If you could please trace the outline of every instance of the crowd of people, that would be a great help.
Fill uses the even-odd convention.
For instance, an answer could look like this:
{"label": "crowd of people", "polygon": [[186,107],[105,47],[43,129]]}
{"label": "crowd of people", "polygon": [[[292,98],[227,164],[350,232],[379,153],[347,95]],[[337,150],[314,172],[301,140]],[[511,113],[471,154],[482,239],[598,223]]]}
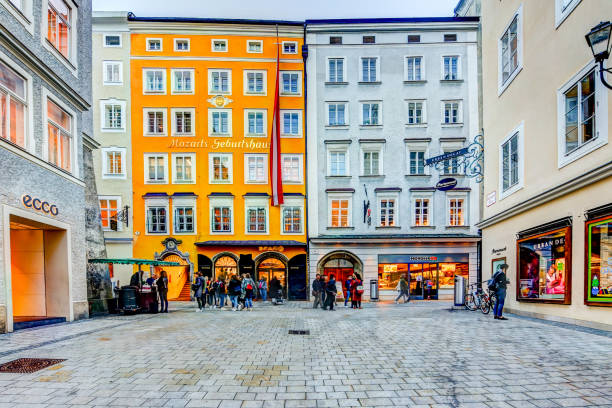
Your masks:
{"label": "crowd of people", "polygon": [[[312,295],[314,298],[313,309],[320,307],[324,310],[334,311],[338,290],[337,283],[335,279],[335,275],[331,274],[327,276],[322,276],[318,273],[312,283]],[[363,282],[360,275],[356,273],[347,278],[345,282],[341,282],[341,289],[343,293],[344,301],[344,307],[348,309],[348,303],[350,299],[352,309],[362,309],[361,302],[364,291]]]}

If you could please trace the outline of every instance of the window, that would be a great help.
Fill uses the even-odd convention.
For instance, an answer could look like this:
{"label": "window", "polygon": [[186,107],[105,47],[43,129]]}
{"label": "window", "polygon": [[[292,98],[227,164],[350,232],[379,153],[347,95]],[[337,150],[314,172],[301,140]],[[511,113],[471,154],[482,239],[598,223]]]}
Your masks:
{"label": "window", "polygon": [[457,124],[462,123],[461,110],[460,112],[461,105],[460,101],[443,101],[443,124]]}
{"label": "window", "polygon": [[347,150],[330,150],[328,153],[328,176],[349,176],[348,167],[348,154]]}
{"label": "window", "polygon": [[145,166],[145,184],[159,183],[163,184],[167,182],[167,168],[166,163],[167,159],[167,155],[163,154],[145,154],[144,158]]}
{"label": "window", "polygon": [[190,40],[188,39],[175,39],[174,42],[174,50],[177,51],[181,51],[186,52],[190,50]]}
{"label": "window", "polygon": [[259,40],[248,40],[247,43],[247,52],[250,53],[262,53],[263,51],[263,41]]}
{"label": "window", "polygon": [[263,137],[267,136],[267,110],[256,110],[246,109],[245,112],[245,136],[256,137]]}
{"label": "window", "polygon": [[147,39],[147,51],[162,51],[162,39]]}
{"label": "window", "polygon": [[612,252],[612,215],[602,215],[600,216],[591,215],[585,225],[587,237],[586,242],[586,262],[587,266],[585,272],[586,283],[585,292],[585,300],[587,304],[609,305],[612,300],[612,259],[609,257]]}
{"label": "window", "polygon": [[176,94],[194,94],[194,69],[174,69],[171,71],[172,77],[172,92]]}
{"label": "window", "polygon": [[174,108],[170,111],[172,111],[173,131],[173,135],[182,136],[190,136],[194,135],[194,128],[195,108]]}
{"label": "window", "polygon": [[565,93],[565,154],[569,153],[596,137],[596,124],[595,119],[596,104],[595,89],[596,85],[595,76],[595,71],[591,71]]}
{"label": "window", "polygon": [[282,178],[283,183],[303,183],[303,163],[302,165],[303,156],[300,154],[281,154]]}
{"label": "window", "polygon": [[396,226],[396,198],[383,198],[379,200],[379,218],[381,227],[391,227]]}
{"label": "window", "polygon": [[245,83],[244,94],[266,94],[266,71],[245,71],[245,77],[244,81]]}
{"label": "window", "polygon": [[582,0],[555,0],[555,27],[559,27],[562,23],[572,12],[581,1]]}
{"label": "window", "polygon": [[70,172],[72,164],[72,143],[73,139],[72,132],[72,116],[61,108],[55,103],[47,98],[47,119],[48,141],[48,158],[50,163],[62,169]]}
{"label": "window", "polygon": [[125,178],[125,171],[126,165],[125,160],[126,148],[108,147],[110,148],[101,148],[102,168],[103,178]]}
{"label": "window", "polygon": [[448,198],[448,226],[465,226],[465,221],[464,216],[465,208],[464,204],[465,200],[462,198]]}
{"label": "window", "polygon": [[209,70],[209,94],[227,94],[231,93],[231,70]]}
{"label": "window", "polygon": [[459,80],[459,56],[444,56],[443,59],[443,80]]}
{"label": "window", "polygon": [[430,198],[415,198],[413,202],[414,210],[414,215],[413,226],[430,226]]}
{"label": "window", "polygon": [[425,175],[425,151],[419,151],[409,150],[409,175]]}
{"label": "window", "polygon": [[302,115],[301,111],[293,110],[281,110],[282,121],[281,126],[281,135],[287,137],[300,137],[302,133]]}
{"label": "window", "polygon": [[281,82],[282,80],[281,89],[281,94],[286,95],[297,95],[301,94],[301,73],[297,72],[281,72]]}
{"label": "window", "polygon": [[[463,166],[459,164],[459,159],[458,157],[454,157],[443,161],[443,165],[442,172],[445,175],[460,175],[463,171]],[[444,151],[446,152],[444,153],[450,153],[448,152]]]}
{"label": "window", "polygon": [[118,223],[116,217],[118,212],[120,208],[120,197],[99,197],[99,201],[101,217],[101,222],[103,230],[108,231],[119,229],[120,228],[113,229],[111,224]]}
{"label": "window", "polygon": [[103,79],[104,85],[122,85],[122,63],[119,61],[103,61],[103,75],[104,75]]}
{"label": "window", "polygon": [[362,125],[367,126],[374,125],[372,126],[381,125],[380,114],[380,108],[381,104],[378,102],[366,102],[362,104]]}
{"label": "window", "polygon": [[191,153],[186,154],[172,154],[173,166],[173,182],[178,184],[183,183],[195,183],[195,168],[196,170],[195,161],[195,154]]}
{"label": "window", "polygon": [[155,206],[149,206],[147,209],[147,233],[154,234],[167,233],[167,214],[168,210],[167,207]]}
{"label": "window", "polygon": [[328,82],[335,83],[341,83],[345,82],[345,76],[344,69],[345,65],[344,62],[344,58],[328,58]]}
{"label": "window", "polygon": [[330,44],[334,44],[339,45],[337,44],[342,44],[342,37],[340,36],[330,36]]}
{"label": "window", "polygon": [[330,198],[330,227],[335,228],[343,228],[350,227],[351,224],[350,219],[350,203],[348,198]]}
{"label": "window", "polygon": [[302,233],[302,207],[297,206],[284,205],[282,208],[282,219],[283,233],[289,234]]}
{"label": "window", "polygon": [[328,126],[346,126],[347,124],[346,116],[347,112],[347,103],[327,103],[328,111]]}
{"label": "window", "polygon": [[233,209],[231,205],[219,205],[212,207],[212,232],[232,233],[233,224],[232,215]]}
{"label": "window", "polygon": [[145,93],[165,93],[166,88],[165,83],[165,69],[143,69],[143,77],[144,83],[143,87]]}
{"label": "window", "polygon": [[231,109],[209,109],[209,134],[212,136],[220,135],[227,136],[231,136]]}
{"label": "window", "polygon": [[121,39],[121,35],[114,35],[106,34],[103,36],[104,42],[104,47],[121,47],[122,45]]}
{"label": "window", "polygon": [[144,109],[144,134],[151,136],[166,136],[166,119],[167,109]]}
{"label": "window", "polygon": [[519,180],[519,146],[518,148],[519,140],[519,133],[517,132],[508,140],[502,144],[502,191],[505,191],[518,184]]}
{"label": "window", "polygon": [[406,81],[419,81],[423,80],[422,72],[424,71],[422,68],[422,57],[406,57]]}
{"label": "window", "polygon": [[407,101],[408,109],[408,125],[418,125],[426,123],[424,119],[424,101]]}
{"label": "window", "polygon": [[285,41],[283,41],[282,44],[283,54],[297,54],[297,42]]}
{"label": "window", "polygon": [[372,57],[368,57],[364,58],[361,58],[361,82],[378,82],[377,69],[377,65],[378,58]]}
{"label": "window", "polygon": [[419,35],[408,35],[408,39],[407,42],[410,43],[419,43],[421,40],[421,36]]}
{"label": "window", "polygon": [[123,131],[125,127],[124,120],[125,101],[109,100],[105,101],[101,101],[102,113],[103,117],[102,124],[102,131]]}
{"label": "window", "polygon": [[250,183],[267,183],[267,155],[263,154],[245,154],[245,182]]}
{"label": "window", "polygon": [[5,140],[26,149],[27,138],[26,121],[27,108],[26,80],[20,76],[14,71],[0,61],[0,137]]}
{"label": "window", "polygon": [[174,233],[195,233],[195,217],[194,206],[177,205],[174,202]]}
{"label": "window", "polygon": [[363,44],[374,44],[375,42],[375,36],[363,36],[362,38]]}
{"label": "window", "polygon": [[247,233],[265,233],[267,230],[267,210],[265,206],[247,206]]}
{"label": "window", "polygon": [[376,176],[381,175],[381,159],[381,150],[362,150],[362,166],[363,164],[362,174],[365,176]]}
{"label": "window", "polygon": [[456,42],[457,40],[457,34],[444,34],[444,38],[443,36],[444,42]]}
{"label": "window", "polygon": [[71,38],[72,34],[72,10],[64,0],[48,0],[47,21],[47,40],[66,58],[71,60],[71,52],[72,42]]}
{"label": "window", "polygon": [[216,153],[209,155],[209,162],[210,168],[209,172],[210,176],[210,183],[232,183],[232,153],[226,154]]}
{"label": "window", "polygon": [[513,16],[509,24],[498,42],[498,93],[501,94],[522,68],[522,5]]}
{"label": "window", "polygon": [[227,40],[217,39],[213,39],[212,42],[212,51],[215,52],[227,52]]}

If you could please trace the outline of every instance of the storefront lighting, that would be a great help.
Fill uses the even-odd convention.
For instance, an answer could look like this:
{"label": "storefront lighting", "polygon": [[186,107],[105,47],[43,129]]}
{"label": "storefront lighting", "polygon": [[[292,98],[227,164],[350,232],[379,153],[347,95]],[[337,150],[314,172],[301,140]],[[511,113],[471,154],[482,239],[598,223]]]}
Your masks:
{"label": "storefront lighting", "polygon": [[607,88],[612,89],[612,85],[605,80],[605,72],[612,72],[612,68],[604,68],[603,62],[609,58],[610,54],[610,40],[612,28],[612,24],[608,21],[607,22],[603,22],[592,28],[590,32],[585,36],[587,42],[590,47],[596,62],[599,63],[600,69],[600,77],[601,81]]}

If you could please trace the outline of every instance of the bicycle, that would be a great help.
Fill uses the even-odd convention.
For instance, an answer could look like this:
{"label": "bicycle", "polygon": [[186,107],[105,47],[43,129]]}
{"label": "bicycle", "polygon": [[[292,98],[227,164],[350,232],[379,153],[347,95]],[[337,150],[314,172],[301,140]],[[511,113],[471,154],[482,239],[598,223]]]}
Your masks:
{"label": "bicycle", "polygon": [[491,308],[496,304],[496,293],[490,290],[486,291],[488,292],[483,292],[481,296],[482,300],[482,302],[480,306],[480,308],[483,314],[487,314],[489,313]]}
{"label": "bicycle", "polygon": [[478,283],[474,283],[469,286],[470,290],[468,292],[465,296],[464,302],[466,309],[471,310],[469,311],[474,311],[480,308],[481,302],[481,296],[482,290],[478,287]]}

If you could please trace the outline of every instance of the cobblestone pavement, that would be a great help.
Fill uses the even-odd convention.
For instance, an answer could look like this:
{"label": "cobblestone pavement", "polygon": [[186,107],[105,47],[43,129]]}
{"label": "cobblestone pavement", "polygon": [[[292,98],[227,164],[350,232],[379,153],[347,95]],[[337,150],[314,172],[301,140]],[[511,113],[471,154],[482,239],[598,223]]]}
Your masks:
{"label": "cobblestone pavement", "polygon": [[[0,407],[51,407],[132,406],[155,407],[379,407],[383,406],[462,407],[612,407],[612,339],[610,333],[584,330],[510,316],[512,320],[500,322],[478,312],[450,311],[450,304],[443,302],[412,302],[407,305],[367,305],[361,311],[341,308],[334,313],[310,309],[306,303],[292,303],[281,306],[257,306],[253,313],[210,310],[198,314],[190,304],[172,304],[170,314],[103,318],[26,330],[0,336],[0,363],[23,357],[67,358],[62,364],[31,374],[0,374]],[[289,335],[291,329],[310,330],[310,335]]]}

